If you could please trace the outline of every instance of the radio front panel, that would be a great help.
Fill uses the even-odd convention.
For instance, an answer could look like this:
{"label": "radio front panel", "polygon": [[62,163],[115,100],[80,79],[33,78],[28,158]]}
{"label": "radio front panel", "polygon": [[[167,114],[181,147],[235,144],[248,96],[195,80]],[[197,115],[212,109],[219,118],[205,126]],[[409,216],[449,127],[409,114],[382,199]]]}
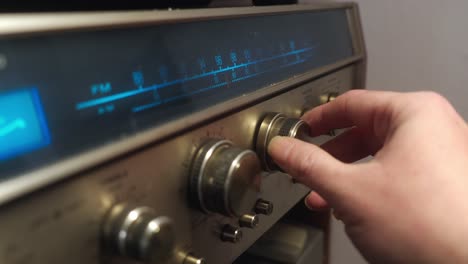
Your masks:
{"label": "radio front panel", "polygon": [[[143,23],[131,24],[123,13],[121,25],[109,22],[119,17],[114,14],[92,25],[53,24],[46,27],[26,25],[15,33],[0,30],[0,59],[9,60],[0,71],[0,104],[8,102],[8,111],[0,111],[0,147],[1,168],[0,199],[0,261],[7,263],[231,263],[308,193],[308,188],[293,181],[269,160],[265,150],[270,139],[276,135],[289,136],[319,144],[321,139],[308,138],[308,126],[299,119],[302,113],[351,89],[362,87],[366,61],[355,5],[332,5],[322,7],[302,6],[250,9],[240,8],[213,10],[210,17],[200,14],[198,21],[189,11],[157,12]],[[52,51],[55,55],[48,59],[51,68],[28,63],[29,56],[45,61]],[[308,19],[317,20],[323,28],[300,24]],[[4,125],[15,119],[15,129],[6,130]],[[188,44],[180,35],[195,40]],[[298,25],[293,31],[285,26]],[[96,62],[85,69],[88,61]],[[72,44],[76,45],[75,53],[71,51]],[[30,133],[21,134],[23,128]]]}
{"label": "radio front panel", "polygon": [[173,121],[222,103],[251,94],[296,75],[344,60],[353,56],[351,36],[347,23],[346,9],[338,9],[321,12],[305,12],[289,14],[262,15],[242,18],[216,19],[186,23],[177,23],[114,29],[89,30],[82,32],[67,32],[28,37],[11,37],[0,40],[1,55],[8,65],[0,72],[2,80],[0,98],[3,106],[0,115],[6,125],[11,124],[11,132],[0,133],[0,143],[8,142],[10,146],[0,153],[0,167],[3,179],[43,167],[91,150],[125,140],[151,128],[163,126]]}
{"label": "radio front panel", "polygon": [[[252,149],[258,123],[267,112],[281,112],[294,117],[299,117],[302,111],[310,107],[310,98],[318,98],[323,94],[334,93],[342,93],[352,88],[355,67],[349,67],[290,91],[186,134],[115,161],[78,176],[66,182],[58,184],[28,196],[7,206],[1,211],[0,218],[2,257],[7,263],[58,263],[65,259],[70,263],[99,263],[100,228],[105,215],[113,204],[122,203],[151,206],[158,214],[171,217],[175,223],[178,243],[181,247],[206,258],[209,263],[230,263],[309,191],[303,185],[293,183],[287,175],[276,173],[263,175],[263,185],[259,197],[275,204],[273,214],[260,216],[258,228],[244,230],[242,241],[236,244],[221,242],[219,238],[220,231],[225,224],[235,224],[235,220],[216,214],[205,214],[194,208],[187,198],[188,180],[193,154],[207,138],[227,139],[244,148]],[[317,99],[314,104],[320,103]]]}

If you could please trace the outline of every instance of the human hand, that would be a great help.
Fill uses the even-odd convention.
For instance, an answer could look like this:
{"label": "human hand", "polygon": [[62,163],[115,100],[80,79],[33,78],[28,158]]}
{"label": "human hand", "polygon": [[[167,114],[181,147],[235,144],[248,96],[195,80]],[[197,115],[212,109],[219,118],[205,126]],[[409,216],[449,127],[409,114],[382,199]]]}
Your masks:
{"label": "human hand", "polygon": [[[336,100],[311,110],[302,117],[311,127],[310,136],[317,136],[339,128],[351,128],[320,147],[291,138],[274,138],[269,145],[269,152],[278,165],[300,182],[314,190],[305,200],[308,207],[317,209],[331,207],[336,217],[344,222],[347,234],[368,261],[378,263],[468,263],[468,176],[468,126],[444,98],[432,92],[402,93],[354,90],[339,96]],[[374,159],[364,163],[350,164],[372,154]]]}

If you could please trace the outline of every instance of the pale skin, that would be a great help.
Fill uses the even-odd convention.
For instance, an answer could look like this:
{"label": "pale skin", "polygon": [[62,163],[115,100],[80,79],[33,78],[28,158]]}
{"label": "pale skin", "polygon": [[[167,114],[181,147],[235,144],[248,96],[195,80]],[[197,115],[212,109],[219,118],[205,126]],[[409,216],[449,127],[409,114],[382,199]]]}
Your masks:
{"label": "pale skin", "polygon": [[[431,92],[401,93],[355,90],[339,96],[336,100],[311,110],[301,118],[311,126],[310,135],[317,136],[339,128],[348,128],[348,130],[320,147],[294,139],[276,137],[269,146],[269,153],[279,165],[296,179],[313,190],[306,198],[306,205],[313,210],[332,208],[335,216],[345,224],[347,234],[364,257],[372,263],[468,263],[468,125],[442,96]],[[369,161],[353,163],[370,155],[374,157]]]}

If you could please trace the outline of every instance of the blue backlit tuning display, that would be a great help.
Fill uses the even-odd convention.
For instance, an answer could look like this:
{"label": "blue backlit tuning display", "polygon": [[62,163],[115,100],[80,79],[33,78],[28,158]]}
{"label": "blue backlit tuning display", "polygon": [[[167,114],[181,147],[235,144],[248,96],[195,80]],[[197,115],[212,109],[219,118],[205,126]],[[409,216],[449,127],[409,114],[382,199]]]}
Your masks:
{"label": "blue backlit tuning display", "polygon": [[22,154],[27,153],[46,146],[50,144],[50,136],[39,97],[36,89],[20,89],[9,92],[0,93],[0,160],[6,160]]}
{"label": "blue backlit tuning display", "polygon": [[[326,10],[225,19],[106,30],[47,34],[20,38],[0,39],[0,53],[9,63],[0,72],[0,177],[14,175],[127,137],[148,129],[245,95],[312,70],[353,56],[353,52],[346,10]],[[18,87],[37,87],[33,89],[15,89]]]}
{"label": "blue backlit tuning display", "polygon": [[[166,66],[161,66],[159,74],[162,80],[158,83],[145,86],[143,71],[138,71],[132,72],[132,76],[135,88],[117,93],[112,93],[112,84],[109,82],[93,84],[90,89],[90,96],[100,95],[95,98],[77,103],[76,110],[82,110],[95,107],[99,115],[113,112],[116,109],[114,103],[142,94],[150,94],[154,102],[132,107],[130,111],[135,112],[143,111],[155,107],[160,106],[161,104],[184,98],[211,90],[224,87],[234,83],[257,77],[264,74],[307,62],[307,60],[313,56],[314,52],[318,47],[311,46],[296,50],[295,40],[290,40],[288,44],[288,48],[281,47],[277,54],[253,60],[250,49],[245,49],[239,54],[235,51],[230,51],[227,64],[226,66],[221,55],[217,55],[212,59],[216,62],[216,66],[210,71],[206,71],[206,58],[200,58],[197,60],[199,64],[199,73],[190,75],[187,72],[187,68],[186,64],[180,64],[180,78],[168,81],[168,70]],[[159,94],[159,90],[172,87],[178,87],[185,86],[180,93],[163,99]],[[207,83],[204,87],[196,84],[201,81],[205,81]],[[269,67],[271,63],[276,63],[275,67]],[[195,84],[192,89],[186,88]],[[237,57],[241,56],[242,63]]]}

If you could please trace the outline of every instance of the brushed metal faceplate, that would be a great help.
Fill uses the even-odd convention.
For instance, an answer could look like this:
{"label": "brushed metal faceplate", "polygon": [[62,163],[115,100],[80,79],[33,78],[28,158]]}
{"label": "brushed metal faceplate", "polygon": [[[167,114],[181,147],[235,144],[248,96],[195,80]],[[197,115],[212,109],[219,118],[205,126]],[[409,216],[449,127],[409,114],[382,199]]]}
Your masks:
{"label": "brushed metal faceplate", "polygon": [[130,261],[113,257],[103,256],[100,250],[100,232],[101,222],[109,208],[115,203],[124,202],[152,207],[161,215],[172,217],[176,228],[178,243],[181,249],[188,250],[205,258],[210,263],[230,263],[247,248],[309,191],[304,186],[292,183],[289,176],[281,173],[265,174],[262,189],[261,198],[274,202],[275,210],[271,216],[260,216],[260,225],[255,229],[244,229],[242,242],[235,244],[220,242],[219,235],[221,227],[227,223],[236,224],[236,220],[216,214],[205,214],[193,208],[187,198],[188,170],[194,153],[202,141],[207,138],[222,138],[231,140],[237,146],[253,149],[256,129],[264,114],[268,112],[281,112],[290,116],[299,117],[302,111],[319,104],[320,95],[331,92],[342,93],[352,88],[354,82],[356,69],[353,65],[241,111],[184,134],[113,161],[10,203],[0,209],[0,260],[4,263],[70,263],[87,263],[91,264],[106,263],[133,263]]}

